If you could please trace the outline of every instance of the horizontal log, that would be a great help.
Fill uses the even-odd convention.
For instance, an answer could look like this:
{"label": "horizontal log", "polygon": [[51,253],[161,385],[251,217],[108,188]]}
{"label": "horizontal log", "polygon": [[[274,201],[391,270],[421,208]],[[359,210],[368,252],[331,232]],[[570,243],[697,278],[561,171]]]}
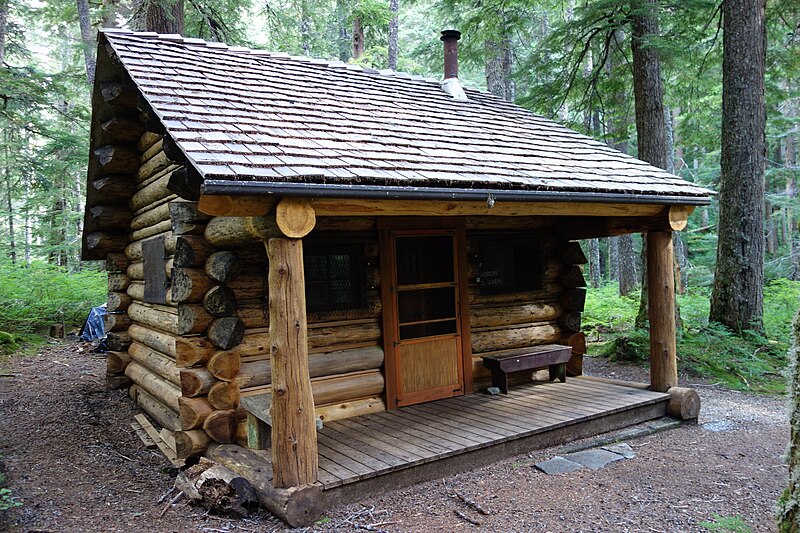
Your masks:
{"label": "horizontal log", "polygon": [[162,135],[158,133],[153,132],[145,131],[142,135],[137,143],[137,149],[140,153],[144,153],[160,140],[162,140]]}
{"label": "horizontal log", "polygon": [[670,401],[668,407],[669,414],[682,420],[697,419],[701,408],[701,400],[698,394],[694,389],[682,387],[672,387],[666,391],[670,396]]}
{"label": "horizontal log", "polygon": [[108,205],[114,205],[127,204],[132,195],[137,191],[136,183],[130,175],[116,174],[104,175],[90,182],[87,188],[87,205],[97,205],[101,203]]}
{"label": "horizontal log", "polygon": [[256,243],[282,235],[274,219],[270,217],[215,217],[208,222],[205,231],[206,240],[213,245],[219,247],[241,246]]}
{"label": "horizontal log", "polygon": [[315,416],[324,422],[331,422],[348,418],[376,413],[385,411],[386,407],[383,399],[379,396],[374,396],[368,398],[358,399],[316,406],[315,411]]}
{"label": "horizontal log", "polygon": [[130,394],[140,407],[161,426],[171,431],[179,431],[181,427],[180,419],[177,413],[138,385],[133,385],[130,390]]}
{"label": "horizontal log", "polygon": [[495,294],[485,294],[481,292],[480,288],[472,286],[468,288],[470,306],[479,305],[490,305],[520,303],[527,303],[539,301],[552,301],[558,299],[558,295],[562,292],[563,288],[558,284],[553,281],[545,280],[544,287],[540,290]]}
{"label": "horizontal log", "polygon": [[127,268],[129,261],[125,254],[121,252],[114,252],[106,255],[106,270],[109,272],[124,272]]}
{"label": "horizontal log", "polygon": [[[325,405],[350,401],[356,399],[372,397],[382,394],[385,384],[383,374],[377,369],[368,371],[312,378],[311,385],[315,405]],[[255,394],[265,394],[271,392],[271,385],[266,385],[242,392],[243,397]]]}
{"label": "horizontal log", "polygon": [[144,239],[169,231],[171,228],[171,222],[167,220],[156,224],[152,226],[150,226],[134,231],[129,234],[129,240],[134,241]]}
{"label": "horizontal log", "polygon": [[585,287],[587,286],[582,269],[578,266],[571,266],[563,271],[559,278],[561,283],[564,287],[571,288]]}
{"label": "horizontal log", "polygon": [[187,160],[186,156],[183,151],[174,139],[168,134],[164,134],[163,145],[164,151],[166,155],[175,161],[185,163]]}
{"label": "horizontal log", "polygon": [[337,345],[371,342],[377,343],[381,338],[381,328],[379,322],[371,320],[367,322],[354,324],[330,326],[323,324],[311,324],[308,330],[308,343],[309,349],[324,347],[335,350]]}
{"label": "horizontal log", "polygon": [[573,353],[578,353],[583,354],[587,353],[585,334],[581,332],[570,333],[572,332],[566,332],[559,341],[559,344],[570,346],[572,349]]}
{"label": "horizontal log", "polygon": [[132,339],[170,358],[174,358],[177,367],[182,368],[202,363],[212,356],[216,349],[203,337],[180,337],[161,331],[151,329],[140,324],[133,324],[128,331]]}
{"label": "horizontal log", "polygon": [[[237,300],[232,290],[224,285],[218,285],[209,289],[204,296],[202,301],[205,309],[212,315],[217,317],[232,316],[236,316],[237,310]],[[242,335],[245,333],[242,330]]]}
{"label": "horizontal log", "polygon": [[240,405],[240,387],[234,382],[230,382],[216,381],[209,389],[207,398],[210,404],[219,410],[225,410],[238,409]]}
{"label": "horizontal log", "polygon": [[159,140],[149,147],[141,154],[140,158],[140,162],[144,163],[151,159],[157,154],[162,151],[163,147],[163,140],[159,139]]}
{"label": "horizontal log", "polygon": [[132,380],[128,377],[123,374],[107,374],[105,378],[105,388],[108,390],[114,390],[125,389],[130,388],[133,384]]}
{"label": "horizontal log", "polygon": [[111,351],[107,351],[107,374],[122,374],[131,361],[131,357],[127,352]]}
{"label": "horizontal log", "polygon": [[192,304],[181,304],[176,308],[133,302],[128,309],[128,313],[135,322],[162,330],[166,332],[181,335],[203,332],[208,326],[213,318],[200,305]]}
{"label": "horizontal log", "polygon": [[129,207],[135,211],[151,204],[156,201],[167,197],[173,194],[167,187],[169,179],[169,174],[166,174],[150,183],[141,189],[132,196],[129,202]]}
{"label": "horizontal log", "polygon": [[555,225],[555,218],[547,216],[517,216],[513,217],[487,216],[467,218],[465,223],[467,231],[480,230],[523,230],[527,231],[549,229]]}
{"label": "horizontal log", "polygon": [[213,216],[263,216],[270,212],[276,201],[275,198],[267,196],[249,196],[245,197],[239,196],[215,195],[202,195],[199,200],[199,207],[203,212]]}
{"label": "horizontal log", "polygon": [[[384,356],[383,349],[379,346],[366,347],[325,353],[309,354],[309,377],[321,377],[356,372],[380,369],[384,362]],[[253,361],[240,361],[240,369],[233,380],[243,388],[265,385],[271,383],[271,363],[269,359]]]}
{"label": "horizontal log", "polygon": [[559,297],[559,302],[566,311],[576,311],[583,312],[586,296],[586,289],[578,288],[564,290]]}
{"label": "horizontal log", "polygon": [[136,119],[120,117],[115,116],[106,121],[101,124],[101,129],[113,138],[116,142],[127,143],[138,141],[144,129],[143,125]]}
{"label": "horizontal log", "polygon": [[131,282],[130,278],[124,273],[109,273],[108,275],[107,288],[109,292],[119,292],[123,291],[127,289]]}
{"label": "horizontal log", "polygon": [[174,360],[166,354],[153,349],[137,341],[133,341],[128,350],[131,358],[139,364],[145,367],[153,373],[177,386],[181,386],[182,382],[179,369],[175,365]]}
{"label": "horizontal log", "polygon": [[126,331],[131,324],[131,320],[127,313],[107,313],[104,317],[105,332],[116,331]]}
{"label": "horizontal log", "polygon": [[146,227],[155,225],[162,222],[169,220],[169,204],[164,203],[160,205],[133,218],[130,222],[131,229],[136,230],[140,230]]}
{"label": "horizontal log", "polygon": [[97,231],[90,233],[85,237],[85,249],[90,256],[96,258],[101,259],[110,253],[118,252],[124,249],[128,241],[126,233],[118,233]]}
{"label": "horizontal log", "polygon": [[559,251],[558,256],[566,265],[583,265],[588,264],[588,260],[579,243],[574,241],[566,243]]}
{"label": "horizontal log", "polygon": [[[237,254],[230,251],[219,251],[211,254],[208,258],[205,264],[205,272],[211,278],[221,283],[228,283],[234,280],[238,276],[242,269],[242,263]],[[266,264],[263,264],[263,270],[266,271]]]}
{"label": "horizontal log", "polygon": [[132,379],[137,386],[155,398],[175,412],[179,411],[178,399],[181,395],[180,389],[172,383],[162,378],[134,360],[125,368],[125,374]]}
{"label": "horizontal log", "polygon": [[202,454],[207,448],[211,441],[206,432],[198,429],[199,430],[179,431],[175,432],[174,436],[176,447],[175,451],[178,458],[181,459]]}
{"label": "horizontal log", "polygon": [[121,292],[107,292],[107,312],[124,312],[131,303],[132,299],[127,293]]}
{"label": "horizontal log", "polygon": [[[130,261],[137,261],[142,259],[142,240],[138,240],[130,243],[125,248],[124,252]],[[176,247],[176,238],[170,230],[160,235],[156,235],[152,237],[164,237],[164,243],[166,255],[174,254]]]}
{"label": "horizontal log", "polygon": [[240,370],[241,359],[239,355],[234,352],[228,351],[219,351],[210,358],[207,363],[207,369],[210,374],[216,378],[225,381],[231,381],[237,376]]}
{"label": "horizontal log", "polygon": [[[138,280],[133,280],[127,289],[127,294],[134,300],[141,302],[146,302],[144,295],[145,293],[145,285],[144,281]],[[169,307],[177,307],[180,303],[172,301],[170,291],[167,291],[166,296],[166,301],[161,305],[165,305]]]}
{"label": "horizontal log", "polygon": [[234,410],[228,410],[224,411],[216,410],[207,416],[203,423],[203,429],[213,441],[224,444],[229,444],[235,442],[238,426],[238,413]]}
{"label": "horizontal log", "polygon": [[524,327],[517,327],[477,332],[472,332],[472,352],[476,354],[523,347],[532,346],[554,342],[560,337],[561,332],[559,326],[553,322],[544,322]]}
{"label": "horizontal log", "polygon": [[205,295],[217,282],[209,278],[202,269],[178,268],[173,268],[171,274],[171,297],[174,302],[182,302],[193,303],[202,302]]}
{"label": "horizontal log", "polygon": [[124,84],[117,82],[105,82],[100,85],[101,96],[106,103],[110,105],[128,108],[136,108],[138,97],[136,87],[131,84]]}
{"label": "horizontal log", "polygon": [[201,428],[206,418],[215,411],[207,399],[202,397],[194,398],[181,397],[179,400],[180,410],[180,429],[185,431],[194,429]]}
{"label": "horizontal log", "polygon": [[170,216],[173,226],[173,230],[176,235],[201,235],[204,233],[206,224],[211,217],[199,211],[198,210],[197,202],[181,200],[170,202]]}
{"label": "horizontal log", "polygon": [[101,170],[107,173],[127,173],[131,174],[137,172],[139,165],[139,153],[134,149],[127,146],[119,146],[107,145],[94,150],[93,155]]}
{"label": "horizontal log", "polygon": [[237,316],[223,317],[214,318],[206,331],[206,335],[210,342],[222,350],[229,350],[241,343],[244,337],[245,327],[241,319]]}
{"label": "horizontal log", "polygon": [[106,339],[107,349],[114,351],[126,351],[131,343],[131,338],[128,332],[107,332]]}
{"label": "horizontal log", "polygon": [[644,233],[654,231],[679,231],[685,228],[688,217],[695,206],[670,206],[672,207],[662,207],[661,212],[650,215],[636,216],[611,216],[599,219],[595,217],[582,217],[578,216],[562,219],[556,228],[557,234],[570,240],[600,238],[635,233]]}
{"label": "horizontal log", "polygon": [[203,236],[191,235],[177,236],[174,257],[174,261],[175,267],[183,268],[184,267],[203,267],[209,256],[213,253],[214,249],[205,239]]}
{"label": "horizontal log", "polygon": [[143,181],[170,166],[173,165],[173,161],[171,161],[163,151],[160,151],[141,165],[136,173],[136,180],[140,182]]}
{"label": "horizontal log", "polygon": [[209,446],[208,454],[211,459],[225,466],[248,480],[257,491],[260,503],[264,507],[277,517],[293,527],[304,527],[313,524],[321,515],[324,509],[324,501],[321,484],[285,489],[273,488],[271,480],[272,476],[269,465],[263,460],[262,456],[239,446],[226,445],[216,446]]}
{"label": "horizontal log", "polygon": [[541,321],[555,320],[562,312],[560,305],[555,302],[538,302],[534,303],[523,303],[512,305],[480,306],[470,306],[470,324],[472,329],[510,325],[523,324]]}
{"label": "horizontal log", "polygon": [[563,333],[572,332],[579,332],[581,328],[581,313],[577,311],[572,311],[561,314],[558,318],[558,322],[561,327]]}
{"label": "horizontal log", "polygon": [[194,397],[208,394],[211,387],[219,381],[204,368],[189,368],[179,370],[180,378],[180,384],[183,397]]}
{"label": "horizontal log", "polygon": [[190,165],[183,166],[171,173],[168,186],[169,190],[187,200],[196,201],[200,199],[200,191],[203,180],[202,176]]}

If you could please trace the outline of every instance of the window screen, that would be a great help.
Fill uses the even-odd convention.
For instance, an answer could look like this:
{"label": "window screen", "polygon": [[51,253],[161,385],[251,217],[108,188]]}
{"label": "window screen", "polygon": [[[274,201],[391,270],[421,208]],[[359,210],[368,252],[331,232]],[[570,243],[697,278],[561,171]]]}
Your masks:
{"label": "window screen", "polygon": [[473,240],[473,247],[475,251],[473,258],[476,274],[475,282],[482,294],[497,294],[537,290],[542,288],[542,253],[541,246],[535,238],[517,235],[485,235]]}
{"label": "window screen", "polygon": [[327,243],[323,244],[311,242],[306,244],[304,251],[304,261],[307,311],[311,313],[340,314],[345,318],[348,311],[365,309],[367,305],[366,290],[366,276],[363,244],[351,242]]}

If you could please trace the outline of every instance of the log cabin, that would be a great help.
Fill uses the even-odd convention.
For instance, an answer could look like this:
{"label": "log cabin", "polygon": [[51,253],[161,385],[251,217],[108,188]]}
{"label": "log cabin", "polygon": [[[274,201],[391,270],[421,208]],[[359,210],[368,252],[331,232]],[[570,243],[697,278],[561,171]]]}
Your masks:
{"label": "log cabin", "polygon": [[[130,396],[161,429],[164,440],[180,459],[204,455],[246,477],[259,491],[261,503],[293,526],[313,522],[326,506],[382,489],[485,464],[506,455],[607,431],[667,414],[696,418],[700,400],[694,391],[678,387],[675,338],[672,233],[683,229],[693,208],[707,204],[711,192],[491,95],[462,87],[457,78],[457,31],[444,31],[445,81],[168,35],[104,29],[99,35],[82,255],[85,260],[105,260],[108,272],[108,384],[129,389]],[[646,233],[650,307],[651,383],[641,386],[582,377],[585,340],[580,327],[586,289],[582,267],[587,261],[577,241],[627,233]],[[502,394],[484,393],[493,384]]]}

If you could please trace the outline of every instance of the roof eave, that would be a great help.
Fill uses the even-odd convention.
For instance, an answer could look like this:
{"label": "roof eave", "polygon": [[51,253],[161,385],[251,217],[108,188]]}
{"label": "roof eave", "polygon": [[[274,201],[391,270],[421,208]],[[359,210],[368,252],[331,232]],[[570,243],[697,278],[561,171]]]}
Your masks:
{"label": "roof eave", "polygon": [[428,200],[451,201],[558,202],[600,203],[684,205],[702,206],[710,204],[710,196],[640,194],[597,192],[479,189],[428,187],[413,187],[370,185],[352,185],[279,182],[218,180],[205,180],[202,185],[201,194],[212,195],[227,195],[234,196],[257,195],[284,197],[369,199],[374,200]]}

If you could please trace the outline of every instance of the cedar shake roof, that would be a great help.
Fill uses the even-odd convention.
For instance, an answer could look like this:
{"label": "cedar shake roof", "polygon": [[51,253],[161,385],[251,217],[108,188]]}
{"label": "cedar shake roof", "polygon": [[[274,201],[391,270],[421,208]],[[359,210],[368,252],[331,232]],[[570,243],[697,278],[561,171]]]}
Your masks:
{"label": "cedar shake roof", "polygon": [[459,189],[520,192],[531,200],[543,195],[583,193],[614,196],[615,202],[644,195],[647,202],[705,204],[711,192],[490,94],[466,88],[467,101],[456,100],[444,92],[437,80],[352,65],[265,52],[176,36],[105,30],[99,39],[106,41],[178,146],[205,180],[205,190],[245,185],[251,194],[267,193],[278,184],[321,184],[339,186],[365,185],[384,188]]}

